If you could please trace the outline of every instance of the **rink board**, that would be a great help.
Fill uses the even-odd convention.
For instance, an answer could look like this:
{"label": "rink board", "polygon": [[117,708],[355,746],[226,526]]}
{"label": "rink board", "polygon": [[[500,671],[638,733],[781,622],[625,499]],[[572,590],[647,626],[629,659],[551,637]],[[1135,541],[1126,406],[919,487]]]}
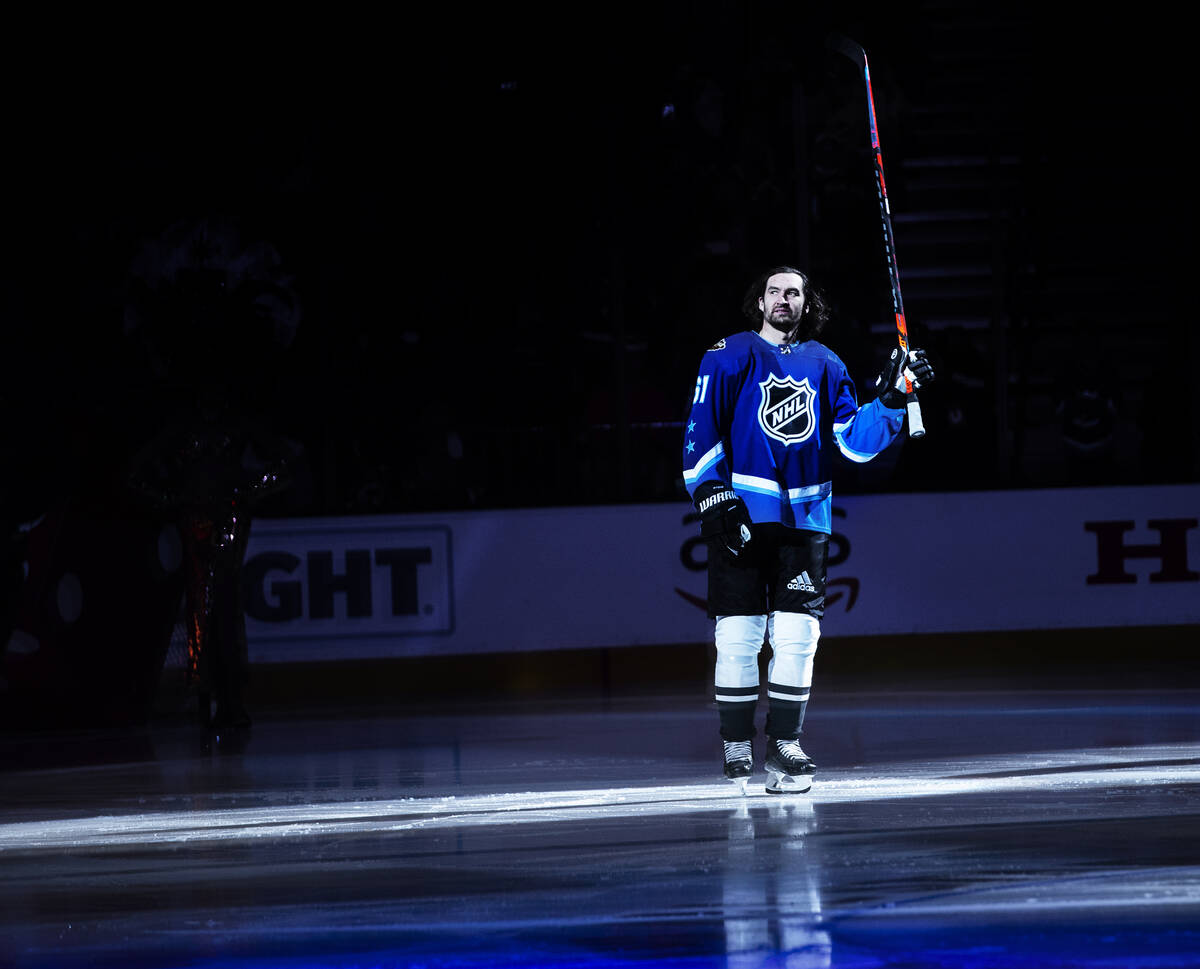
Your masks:
{"label": "rink board", "polygon": [[[712,635],[705,609],[705,551],[691,506],[674,503],[368,517],[256,521],[247,556],[248,629],[253,662],[282,662],[624,646],[704,641]],[[835,499],[825,631],[840,636],[1200,624],[1200,485],[860,496]]]}

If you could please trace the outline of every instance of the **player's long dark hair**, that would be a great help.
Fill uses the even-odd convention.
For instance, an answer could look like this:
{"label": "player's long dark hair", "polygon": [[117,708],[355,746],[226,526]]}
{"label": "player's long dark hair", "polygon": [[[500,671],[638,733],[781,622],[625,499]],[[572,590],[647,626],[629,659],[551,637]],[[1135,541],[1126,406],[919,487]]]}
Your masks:
{"label": "player's long dark hair", "polygon": [[792,266],[779,266],[762,273],[748,288],[742,302],[743,313],[756,329],[760,328],[763,320],[763,313],[758,306],[758,300],[765,295],[766,282],[771,276],[782,273],[792,273],[802,277],[805,301],[801,319],[787,337],[787,342],[801,342],[816,338],[823,330],[830,317],[830,307],[821,290],[812,283],[804,272]]}

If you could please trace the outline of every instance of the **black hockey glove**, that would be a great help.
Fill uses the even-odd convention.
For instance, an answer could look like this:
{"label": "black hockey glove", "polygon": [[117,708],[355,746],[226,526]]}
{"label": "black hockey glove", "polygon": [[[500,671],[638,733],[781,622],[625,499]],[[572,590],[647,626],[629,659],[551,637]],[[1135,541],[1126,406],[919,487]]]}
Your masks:
{"label": "black hockey glove", "polygon": [[905,379],[911,380],[914,390],[932,381],[936,376],[924,350],[909,349],[907,363],[902,365],[903,355],[898,346],[892,352],[888,363],[876,381],[877,394],[883,405],[894,409],[903,408],[906,402]]}
{"label": "black hockey glove", "polygon": [[695,493],[695,504],[701,515],[701,535],[705,538],[716,538],[736,557],[751,541],[751,520],[744,502],[729,486],[721,482],[710,481],[702,484]]}

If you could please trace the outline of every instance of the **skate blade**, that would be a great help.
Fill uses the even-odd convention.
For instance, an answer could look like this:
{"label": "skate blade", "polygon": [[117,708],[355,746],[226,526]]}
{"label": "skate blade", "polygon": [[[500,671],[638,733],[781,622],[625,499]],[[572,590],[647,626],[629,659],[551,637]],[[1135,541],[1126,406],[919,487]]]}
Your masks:
{"label": "skate blade", "polygon": [[725,778],[738,787],[739,793],[743,796],[748,796],[748,784],[750,779],[748,775],[744,777],[734,778]]}
{"label": "skate blade", "polygon": [[806,793],[811,789],[812,783],[811,775],[787,775],[774,772],[770,772],[766,786],[766,792],[772,794],[799,794]]}

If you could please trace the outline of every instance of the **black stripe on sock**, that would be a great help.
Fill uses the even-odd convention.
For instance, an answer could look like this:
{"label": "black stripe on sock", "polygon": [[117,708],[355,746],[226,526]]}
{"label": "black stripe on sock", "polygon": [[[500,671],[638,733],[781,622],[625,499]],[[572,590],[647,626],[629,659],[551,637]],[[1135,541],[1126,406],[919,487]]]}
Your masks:
{"label": "black stripe on sock", "polygon": [[758,697],[761,688],[759,686],[743,687],[725,687],[717,685],[714,692],[727,696]]}
{"label": "black stripe on sock", "polygon": [[787,695],[800,696],[810,693],[811,686],[800,687],[788,686],[772,683],[768,683],[768,691]]}

